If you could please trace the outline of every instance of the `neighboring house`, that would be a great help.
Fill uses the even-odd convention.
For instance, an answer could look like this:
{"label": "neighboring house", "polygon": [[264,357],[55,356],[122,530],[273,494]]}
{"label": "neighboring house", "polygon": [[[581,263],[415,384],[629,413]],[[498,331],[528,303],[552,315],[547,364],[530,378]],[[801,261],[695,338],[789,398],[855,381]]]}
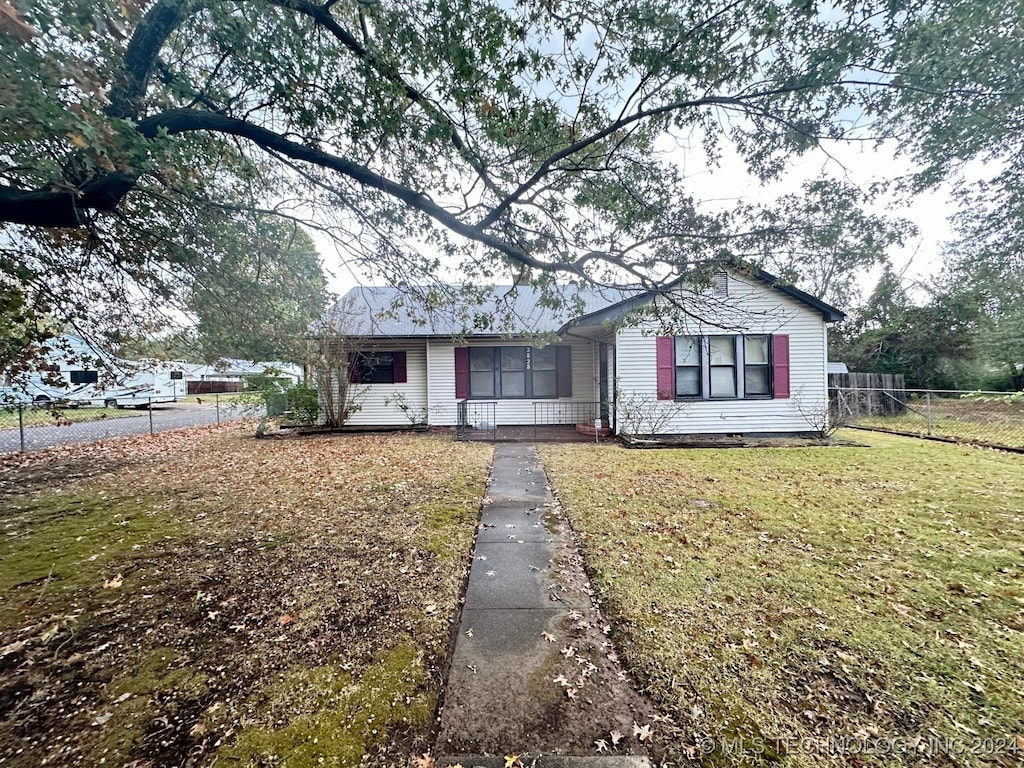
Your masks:
{"label": "neighboring house", "polygon": [[187,365],[188,395],[238,392],[245,389],[247,379],[258,377],[271,377],[293,385],[300,383],[303,379],[303,372],[300,366],[281,362],[255,362],[223,358],[213,365]]}
{"label": "neighboring house", "polygon": [[[352,350],[348,375],[361,405],[347,423],[358,426],[407,426],[411,412],[432,425],[485,429],[517,425],[586,424],[593,428],[596,418],[620,434],[791,434],[819,430],[827,410],[827,324],[842,319],[843,313],[759,270],[731,269],[716,275],[713,288],[697,293],[680,286],[671,289],[691,310],[672,319],[673,336],[663,333],[666,300],[652,292],[616,293],[582,290],[577,297],[583,308],[573,316],[541,307],[536,290],[527,286],[495,287],[491,305],[512,306],[519,323],[506,334],[465,329],[459,322],[406,317],[392,307],[402,294],[397,288],[355,288],[338,302],[351,320],[339,330]],[[479,315],[486,318],[491,308],[483,306]]]}

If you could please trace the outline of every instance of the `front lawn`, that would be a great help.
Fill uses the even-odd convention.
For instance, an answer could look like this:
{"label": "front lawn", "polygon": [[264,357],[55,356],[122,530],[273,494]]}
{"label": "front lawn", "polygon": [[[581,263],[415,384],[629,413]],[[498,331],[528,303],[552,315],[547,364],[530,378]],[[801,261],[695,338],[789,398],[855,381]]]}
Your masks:
{"label": "front lawn", "polygon": [[398,765],[425,748],[487,473],[491,447],[429,436],[387,435],[254,440],[234,425],[107,441],[100,445],[9,458],[0,463],[0,671],[0,764],[7,766],[135,765],[308,766]]}
{"label": "front lawn", "polygon": [[671,721],[661,724],[661,740],[669,761],[703,760],[704,765],[760,765],[784,759],[788,765],[1019,765],[1024,753],[1024,463],[1018,455],[858,432],[871,448],[836,448],[631,451],[612,446],[552,445],[540,449],[551,481],[581,538],[586,564],[606,611],[613,617],[621,652]]}

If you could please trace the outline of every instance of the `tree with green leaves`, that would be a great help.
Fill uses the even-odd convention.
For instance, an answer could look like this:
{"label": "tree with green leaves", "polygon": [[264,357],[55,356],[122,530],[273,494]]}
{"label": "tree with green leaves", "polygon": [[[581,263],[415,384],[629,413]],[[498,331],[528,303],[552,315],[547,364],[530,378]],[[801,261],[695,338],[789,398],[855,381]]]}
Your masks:
{"label": "tree with green leaves", "polygon": [[978,330],[982,319],[977,300],[950,283],[948,275],[927,286],[927,298],[923,303],[915,304],[907,294],[901,277],[888,268],[882,273],[871,296],[845,324],[843,336],[834,339],[830,356],[844,361],[855,371],[903,374],[908,388],[973,389],[978,385]]}
{"label": "tree with green leaves", "polygon": [[770,237],[776,251],[805,247],[792,205],[768,224],[747,205],[730,210],[705,206],[680,168],[679,145],[698,145],[712,163],[729,149],[762,181],[781,177],[793,158],[828,141],[897,140],[923,164],[917,185],[935,184],[972,158],[1014,158],[1020,119],[1020,2],[845,0],[828,7],[792,0],[664,0],[505,2],[491,0],[110,0],[6,0],[1,3],[0,215],[10,238],[45,249],[56,232],[80,232],[97,259],[143,283],[177,267],[173,249],[140,250],[136,237],[174,244],[183,221],[213,210],[265,209],[318,222],[374,277],[420,285],[440,282],[445,264],[466,276],[465,288],[521,272],[550,289],[557,277],[651,288],[709,259],[761,257],[758,236]]}
{"label": "tree with green leaves", "polygon": [[280,360],[302,362],[305,349],[304,336],[311,323],[320,317],[327,303],[325,280],[315,245],[307,232],[294,224],[260,216],[248,221],[240,221],[236,217],[213,229],[188,285],[185,306],[196,319],[195,334],[201,358],[210,363],[225,356],[256,361]]}
{"label": "tree with green leaves", "polygon": [[993,231],[986,231],[980,222],[992,223],[993,219],[1002,217],[1006,214],[993,210],[987,219],[973,220],[965,229],[961,238],[950,246],[947,255],[947,264],[953,289],[966,301],[977,307],[979,318],[976,336],[976,345],[981,363],[987,370],[989,386],[1024,388],[1024,242],[1019,233],[1007,231],[1005,221]]}
{"label": "tree with green leaves", "polygon": [[860,303],[860,282],[864,275],[877,267],[889,270],[889,254],[916,233],[916,228],[907,220],[867,213],[863,208],[865,193],[849,183],[818,178],[806,184],[800,194],[788,194],[781,197],[775,206],[761,211],[760,261],[784,282],[795,284],[836,307],[851,308]]}

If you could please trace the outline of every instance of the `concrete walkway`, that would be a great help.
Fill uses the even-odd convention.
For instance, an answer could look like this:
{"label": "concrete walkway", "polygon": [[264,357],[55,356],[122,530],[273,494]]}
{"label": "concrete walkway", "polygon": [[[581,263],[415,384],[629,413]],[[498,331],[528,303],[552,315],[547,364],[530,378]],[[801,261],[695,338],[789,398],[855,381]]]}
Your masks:
{"label": "concrete walkway", "polygon": [[435,748],[439,765],[487,766],[504,764],[503,755],[520,754],[523,764],[541,766],[649,766],[642,744],[633,727],[652,724],[654,709],[637,693],[619,666],[604,623],[592,601],[590,587],[570,530],[553,498],[535,448],[528,444],[498,444],[478,535]]}

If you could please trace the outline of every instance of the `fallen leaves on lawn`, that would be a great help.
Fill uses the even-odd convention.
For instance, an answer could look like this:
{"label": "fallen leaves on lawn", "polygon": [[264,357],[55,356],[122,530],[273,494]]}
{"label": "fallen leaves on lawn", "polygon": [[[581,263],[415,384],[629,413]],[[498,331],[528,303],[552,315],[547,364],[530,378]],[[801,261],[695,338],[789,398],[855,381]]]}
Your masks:
{"label": "fallen leaves on lawn", "polygon": [[652,737],[652,726],[648,724],[641,726],[634,721],[633,726],[633,735],[637,736],[638,740],[642,743],[651,741]]}
{"label": "fallen leaves on lawn", "polygon": [[[79,497],[98,498],[101,506],[131,505],[115,557],[86,548],[79,567],[90,575],[85,586],[65,577],[13,589],[3,598],[27,605],[25,611],[3,614],[0,633],[5,679],[39,705],[20,708],[18,717],[0,724],[0,743],[11,750],[24,748],[26,764],[62,763],[66,754],[78,755],[83,765],[99,763],[100,730],[128,746],[104,753],[109,764],[218,762],[215,744],[231,747],[248,728],[287,732],[291,719],[307,717],[358,680],[396,642],[411,645],[424,666],[422,679],[397,677],[392,694],[404,702],[434,695],[447,648],[431,617],[454,614],[470,554],[491,448],[427,436],[383,435],[321,437],[257,441],[228,425],[63,448],[0,461],[0,493],[14,523],[30,537],[48,533],[33,516],[39,508],[74,538]],[[426,747],[427,732],[410,727],[367,734],[365,764],[372,766],[396,765]],[[81,701],[106,701],[109,693],[135,692],[130,704],[84,713]],[[150,524],[165,526],[151,539],[133,539]],[[58,610],[74,603],[76,615],[65,619]],[[42,737],[58,730],[70,735],[56,742]],[[330,750],[331,739],[320,738],[320,750]],[[66,717],[78,711],[78,728]]]}

